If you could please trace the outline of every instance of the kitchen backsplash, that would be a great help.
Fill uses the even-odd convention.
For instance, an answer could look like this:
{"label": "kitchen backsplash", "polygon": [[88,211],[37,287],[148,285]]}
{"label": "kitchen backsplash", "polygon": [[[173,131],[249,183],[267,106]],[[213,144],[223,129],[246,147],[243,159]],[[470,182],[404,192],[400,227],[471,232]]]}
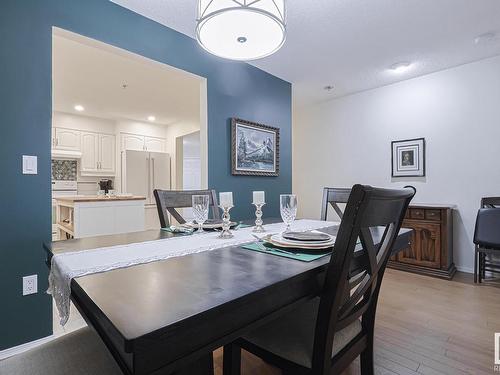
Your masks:
{"label": "kitchen backsplash", "polygon": [[51,167],[52,173],[52,180],[56,180],[75,181],[77,180],[77,160],[63,160],[53,159]]}

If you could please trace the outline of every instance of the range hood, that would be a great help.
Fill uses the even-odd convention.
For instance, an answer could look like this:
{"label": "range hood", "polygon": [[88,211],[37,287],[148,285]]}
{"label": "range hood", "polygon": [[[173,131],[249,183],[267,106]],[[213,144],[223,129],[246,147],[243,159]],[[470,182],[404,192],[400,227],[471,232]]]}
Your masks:
{"label": "range hood", "polygon": [[51,154],[52,158],[55,159],[79,159],[82,157],[82,153],[79,151],[72,151],[66,150],[52,149]]}

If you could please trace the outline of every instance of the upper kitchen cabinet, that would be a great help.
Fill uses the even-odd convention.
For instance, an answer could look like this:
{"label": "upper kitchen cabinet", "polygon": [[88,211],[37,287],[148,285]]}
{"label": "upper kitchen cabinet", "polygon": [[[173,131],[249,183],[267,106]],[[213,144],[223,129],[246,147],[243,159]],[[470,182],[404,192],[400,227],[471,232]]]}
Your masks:
{"label": "upper kitchen cabinet", "polygon": [[121,151],[131,150],[136,151],[161,152],[166,152],[166,142],[165,138],[145,136],[143,135],[127,133],[121,133]]}
{"label": "upper kitchen cabinet", "polygon": [[145,150],[149,152],[165,152],[166,147],[165,146],[165,139],[163,138],[151,137],[146,136],[145,139]]}
{"label": "upper kitchen cabinet", "polygon": [[81,132],[78,130],[55,127],[53,128],[52,147],[54,149],[60,150],[75,151],[81,151]]}
{"label": "upper kitchen cabinet", "polygon": [[122,152],[123,151],[128,150],[139,151],[143,151],[144,147],[145,137],[141,135],[132,134],[126,133],[121,133]]}
{"label": "upper kitchen cabinet", "polygon": [[80,165],[82,175],[89,176],[111,176],[115,175],[116,168],[115,157],[115,144],[116,140],[114,135],[89,132],[82,132],[81,139],[82,156]]}
{"label": "upper kitchen cabinet", "polygon": [[115,136],[106,134],[99,134],[99,144],[98,148],[99,156],[99,172],[104,173],[115,174]]}

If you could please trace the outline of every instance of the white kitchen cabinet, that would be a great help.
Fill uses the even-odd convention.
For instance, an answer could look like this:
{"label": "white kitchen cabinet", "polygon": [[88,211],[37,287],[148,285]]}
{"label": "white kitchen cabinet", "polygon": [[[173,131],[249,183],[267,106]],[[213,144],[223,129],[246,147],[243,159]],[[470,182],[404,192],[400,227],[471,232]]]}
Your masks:
{"label": "white kitchen cabinet", "polygon": [[99,143],[98,147],[99,151],[99,158],[98,162],[99,172],[115,175],[115,136],[106,134],[99,134]]}
{"label": "white kitchen cabinet", "polygon": [[150,137],[146,136],[145,139],[145,151],[154,152],[165,152],[165,140],[164,138]]}
{"label": "white kitchen cabinet", "polygon": [[78,130],[70,129],[55,127],[53,130],[53,136],[52,145],[54,149],[72,151],[81,151],[81,132]]}
{"label": "white kitchen cabinet", "polygon": [[115,157],[115,135],[103,134],[91,132],[82,132],[81,139],[81,146],[82,156],[80,164],[82,175],[89,176],[114,176],[116,168]]}
{"label": "white kitchen cabinet", "polygon": [[165,138],[146,136],[138,134],[125,133],[121,133],[121,151],[125,151],[129,150],[136,151],[162,152],[166,152],[166,140]]}
{"label": "white kitchen cabinet", "polygon": [[122,151],[129,150],[139,151],[143,151],[144,149],[145,137],[141,135],[123,133],[121,134],[122,146]]}
{"label": "white kitchen cabinet", "polygon": [[99,155],[98,148],[99,144],[98,143],[99,137],[98,133],[88,132],[83,132],[81,136],[81,147],[82,155],[80,165],[82,174],[97,173],[98,171],[98,163]]}
{"label": "white kitchen cabinet", "polygon": [[[141,231],[145,229],[145,197],[119,198],[105,198],[94,196],[81,196],[79,197],[62,197],[56,198],[57,215],[58,219],[57,225],[58,231],[63,239],[67,233],[75,238],[81,238],[105,235],[125,233]],[[65,218],[68,222],[64,221]]]}

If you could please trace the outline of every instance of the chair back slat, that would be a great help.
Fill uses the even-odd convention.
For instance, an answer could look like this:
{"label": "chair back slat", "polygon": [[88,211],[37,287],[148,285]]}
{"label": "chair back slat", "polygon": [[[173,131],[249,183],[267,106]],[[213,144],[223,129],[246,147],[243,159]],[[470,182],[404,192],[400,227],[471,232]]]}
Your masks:
{"label": "chair back slat", "polygon": [[[313,373],[329,373],[334,334],[360,318],[365,331],[374,323],[376,304],[384,271],[409,204],[415,193],[415,189],[410,187],[398,190],[373,188],[369,186],[355,185],[352,189],[341,222],[321,293],[315,333],[313,355]],[[351,263],[357,246],[363,247],[363,268],[354,275],[350,275]]]}
{"label": "chair back slat", "polygon": [[342,209],[340,208],[339,204],[346,204],[348,200],[351,190],[350,188],[331,188],[325,187],[323,190],[323,197],[321,213],[321,220],[327,220],[328,214],[328,209],[330,205],[334,210],[340,219],[342,219],[343,213]]}
{"label": "chair back slat", "polygon": [[180,224],[184,224],[186,221],[176,209],[192,207],[192,195],[209,195],[210,199],[209,204],[212,216],[215,219],[220,219],[220,215],[218,207],[216,194],[215,190],[188,190],[184,191],[164,190],[154,189],[154,194],[157,206],[161,227],[164,228],[170,226],[170,221],[168,215],[169,214]]}

